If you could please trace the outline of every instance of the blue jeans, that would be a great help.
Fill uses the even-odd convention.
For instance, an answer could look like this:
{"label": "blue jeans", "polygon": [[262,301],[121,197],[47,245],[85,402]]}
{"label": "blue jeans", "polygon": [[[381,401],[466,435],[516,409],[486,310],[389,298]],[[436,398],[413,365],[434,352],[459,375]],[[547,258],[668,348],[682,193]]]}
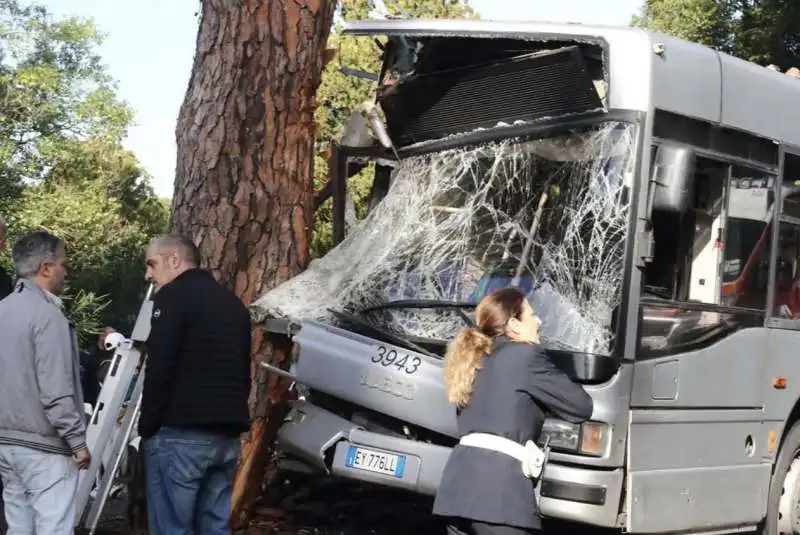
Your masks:
{"label": "blue jeans", "polygon": [[145,470],[149,531],[151,535],[212,535],[231,534],[230,515],[233,480],[240,449],[239,439],[216,435],[197,430],[162,427],[156,434],[145,441]]}
{"label": "blue jeans", "polygon": [[8,527],[7,535],[73,535],[76,520],[76,508],[75,499],[78,483],[78,469],[70,456],[48,453],[21,446],[0,445],[0,477],[3,483],[3,498],[5,509],[5,516]]}

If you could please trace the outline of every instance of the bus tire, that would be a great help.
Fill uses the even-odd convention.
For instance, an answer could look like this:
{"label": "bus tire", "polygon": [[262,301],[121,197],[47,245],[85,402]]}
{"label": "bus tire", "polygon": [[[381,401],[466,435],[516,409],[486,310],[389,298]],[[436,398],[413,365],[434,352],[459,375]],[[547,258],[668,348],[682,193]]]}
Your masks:
{"label": "bus tire", "polygon": [[770,484],[766,515],[761,530],[762,535],[789,535],[800,530],[800,421],[794,423],[782,442],[775,465]]}

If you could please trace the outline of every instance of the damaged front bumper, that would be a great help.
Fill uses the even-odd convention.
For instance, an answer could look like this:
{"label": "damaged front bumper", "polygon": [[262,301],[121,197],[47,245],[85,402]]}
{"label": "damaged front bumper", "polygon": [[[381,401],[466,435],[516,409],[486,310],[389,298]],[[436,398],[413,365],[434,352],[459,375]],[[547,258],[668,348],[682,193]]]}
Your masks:
{"label": "damaged front bumper", "polygon": [[446,447],[370,432],[335,414],[304,401],[294,401],[285,422],[278,432],[278,445],[284,453],[316,470],[327,474],[411,491],[426,495],[434,495],[438,487],[442,472],[451,450]]}
{"label": "damaged front bumper", "polygon": [[[293,401],[291,409],[278,434],[278,445],[288,457],[319,473],[401,489],[431,496],[435,495],[451,448],[367,431],[352,422],[305,401]],[[605,527],[616,527],[618,523],[619,503],[624,477],[623,469],[601,470],[562,465],[552,461],[546,467],[541,487],[540,508],[543,515],[554,518],[582,522]]]}

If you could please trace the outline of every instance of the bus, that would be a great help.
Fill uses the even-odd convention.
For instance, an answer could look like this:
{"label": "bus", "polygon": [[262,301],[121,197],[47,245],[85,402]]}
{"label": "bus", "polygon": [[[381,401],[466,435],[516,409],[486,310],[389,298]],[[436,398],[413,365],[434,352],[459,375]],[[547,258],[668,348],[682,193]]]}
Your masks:
{"label": "bus", "polygon": [[[392,147],[375,143],[375,155],[390,177],[379,204],[330,252],[302,274],[267,293],[252,305],[275,336],[290,337],[295,358],[290,375],[299,392],[277,438],[286,459],[312,473],[433,495],[452,446],[457,442],[454,408],[446,404],[440,362],[448,339],[467,323],[480,291],[524,273],[531,302],[543,320],[542,346],[595,400],[592,420],[578,426],[549,417],[543,431],[551,448],[539,496],[542,515],[635,533],[719,533],[757,530],[772,535],[800,530],[800,131],[800,80],[699,45],[641,29],[549,23],[464,20],[370,20],[346,24],[344,34],[380,40],[383,65],[375,90]],[[435,283],[445,274],[460,283],[446,292]]]}

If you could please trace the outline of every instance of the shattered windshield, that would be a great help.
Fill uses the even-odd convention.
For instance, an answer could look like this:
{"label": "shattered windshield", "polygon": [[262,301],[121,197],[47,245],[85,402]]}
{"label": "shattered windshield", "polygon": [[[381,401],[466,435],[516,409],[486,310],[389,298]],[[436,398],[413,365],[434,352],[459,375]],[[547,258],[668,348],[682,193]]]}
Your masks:
{"label": "shattered windshield", "polygon": [[333,251],[313,262],[305,272],[269,292],[252,305],[256,319],[268,317],[336,321],[331,311],[344,311],[397,334],[421,339],[450,340],[464,325],[464,310],[449,308],[379,308],[392,301],[416,299],[475,303],[490,291],[515,284],[523,288],[543,321],[541,334],[544,345],[606,355],[610,351],[612,313],[620,301],[629,206],[627,185],[634,144],[634,125],[606,121],[580,132],[533,140],[512,139],[407,158],[399,162],[386,197]]}

